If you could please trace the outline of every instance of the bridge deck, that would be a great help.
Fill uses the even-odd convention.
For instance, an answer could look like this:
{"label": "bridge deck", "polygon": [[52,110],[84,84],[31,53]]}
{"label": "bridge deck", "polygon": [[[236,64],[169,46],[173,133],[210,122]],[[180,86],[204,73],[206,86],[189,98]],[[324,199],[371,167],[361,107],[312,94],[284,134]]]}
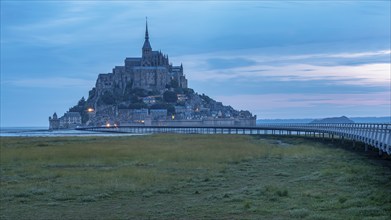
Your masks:
{"label": "bridge deck", "polygon": [[138,134],[161,133],[179,133],[216,134],[257,134],[288,135],[310,135],[314,137],[325,138],[325,137],[347,139],[354,141],[362,142],[379,150],[379,153],[384,152],[391,156],[391,124],[361,124],[355,123],[353,124],[270,124],[251,127],[219,126],[135,126],[102,127],[86,127],[76,128],[79,130],[85,130],[103,132],[132,133]]}

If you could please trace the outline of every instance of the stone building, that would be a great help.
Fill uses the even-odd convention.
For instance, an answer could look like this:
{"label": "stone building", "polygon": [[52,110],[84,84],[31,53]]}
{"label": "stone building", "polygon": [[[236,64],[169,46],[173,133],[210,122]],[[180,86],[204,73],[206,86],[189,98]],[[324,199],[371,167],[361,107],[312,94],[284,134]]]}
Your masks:
{"label": "stone building", "polygon": [[162,91],[173,81],[177,82],[178,86],[182,88],[187,88],[187,80],[183,72],[183,66],[173,66],[169,61],[168,55],[163,54],[161,51],[153,51],[149,39],[148,25],[146,22],[145,40],[142,49],[142,57],[134,57],[126,58],[124,62],[124,66],[116,66],[111,73],[99,74],[96,84],[96,89],[100,96],[105,90],[113,90],[114,88],[118,88],[124,93],[127,87],[144,89],[150,91]]}
{"label": "stone building", "polygon": [[60,128],[75,128],[78,126],[82,125],[82,120],[81,116],[79,112],[66,112],[60,119]]}
{"label": "stone building", "polygon": [[56,113],[53,114],[53,117],[49,117],[49,130],[68,129],[76,128],[77,126],[81,126],[82,124],[82,118],[79,112],[67,112],[61,117],[59,119]]}
{"label": "stone building", "polygon": [[49,117],[49,130],[56,130],[60,128],[60,120],[59,120],[57,115],[56,112],[53,115],[53,117]]}
{"label": "stone building", "polygon": [[167,109],[150,109],[150,115],[152,120],[166,120],[167,116]]}
{"label": "stone building", "polygon": [[133,121],[143,121],[149,116],[149,112],[148,109],[142,108],[144,109],[134,109],[133,112],[132,117]]}

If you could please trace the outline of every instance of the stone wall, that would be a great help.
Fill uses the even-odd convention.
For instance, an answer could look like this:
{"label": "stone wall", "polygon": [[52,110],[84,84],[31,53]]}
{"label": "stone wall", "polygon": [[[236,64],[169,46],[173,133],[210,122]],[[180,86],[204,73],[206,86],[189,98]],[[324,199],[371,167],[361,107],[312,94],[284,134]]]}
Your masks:
{"label": "stone wall", "polygon": [[140,88],[148,90],[164,90],[166,85],[168,84],[170,80],[168,71],[165,67],[161,67],[159,68],[136,68],[133,70],[134,76],[134,80],[133,87],[136,88]]}

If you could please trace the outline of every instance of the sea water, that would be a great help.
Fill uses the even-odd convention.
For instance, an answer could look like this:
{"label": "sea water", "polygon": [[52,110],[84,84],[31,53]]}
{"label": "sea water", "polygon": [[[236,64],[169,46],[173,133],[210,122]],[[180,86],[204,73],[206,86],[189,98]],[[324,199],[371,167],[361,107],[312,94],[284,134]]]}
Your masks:
{"label": "sea water", "polygon": [[57,130],[51,131],[46,128],[42,127],[1,127],[0,130],[0,137],[50,137],[83,136],[124,136],[139,135],[141,134],[121,133],[114,133],[98,132],[79,130],[68,129],[66,130]]}

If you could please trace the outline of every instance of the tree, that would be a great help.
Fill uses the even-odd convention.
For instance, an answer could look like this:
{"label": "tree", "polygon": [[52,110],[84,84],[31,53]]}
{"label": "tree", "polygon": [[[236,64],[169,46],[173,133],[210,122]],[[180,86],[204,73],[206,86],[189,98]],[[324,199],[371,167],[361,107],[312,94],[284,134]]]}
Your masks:
{"label": "tree", "polygon": [[78,105],[79,106],[84,106],[86,103],[84,96],[79,100]]}
{"label": "tree", "polygon": [[203,93],[200,97],[208,104],[213,100],[208,96]]}
{"label": "tree", "polygon": [[184,92],[183,88],[179,87],[177,88],[175,88],[174,91],[176,94],[184,94]]}
{"label": "tree", "polygon": [[104,92],[100,99],[104,104],[108,105],[112,105],[116,103],[116,99],[112,92],[108,91]]}
{"label": "tree", "polygon": [[131,90],[132,94],[137,95],[139,97],[146,97],[148,94],[149,93],[145,90],[141,88],[135,88]]}
{"label": "tree", "polygon": [[122,103],[118,105],[118,109],[127,109],[130,108],[126,105]]}
{"label": "tree", "polygon": [[161,93],[157,90],[152,90],[154,91],[148,91],[147,95],[150,96],[155,96],[160,94]]}
{"label": "tree", "polygon": [[176,88],[180,87],[179,86],[179,84],[177,80],[173,79],[172,79],[170,83],[170,86],[175,89]]}
{"label": "tree", "polygon": [[185,95],[188,96],[192,94],[194,94],[194,90],[189,88],[184,88],[183,90]]}
{"label": "tree", "polygon": [[166,102],[174,103],[177,102],[177,94],[175,92],[169,91],[165,91],[163,94],[163,100]]}
{"label": "tree", "polygon": [[88,100],[90,100],[95,96],[96,92],[96,88],[95,87],[89,91],[89,95]]}
{"label": "tree", "polygon": [[82,122],[83,124],[88,121],[88,115],[86,111],[86,105],[87,103],[84,97],[82,97],[78,102],[78,104],[74,106],[69,109],[69,112],[79,112],[82,118]]}
{"label": "tree", "polygon": [[135,95],[133,94],[131,95],[129,100],[133,103],[142,103],[142,101]]}
{"label": "tree", "polygon": [[168,115],[172,115],[175,114],[175,107],[174,106],[169,104],[167,107],[167,113]]}
{"label": "tree", "polygon": [[82,113],[85,109],[86,102],[83,96],[78,102],[78,104],[74,106],[69,109],[69,112],[78,112]]}

